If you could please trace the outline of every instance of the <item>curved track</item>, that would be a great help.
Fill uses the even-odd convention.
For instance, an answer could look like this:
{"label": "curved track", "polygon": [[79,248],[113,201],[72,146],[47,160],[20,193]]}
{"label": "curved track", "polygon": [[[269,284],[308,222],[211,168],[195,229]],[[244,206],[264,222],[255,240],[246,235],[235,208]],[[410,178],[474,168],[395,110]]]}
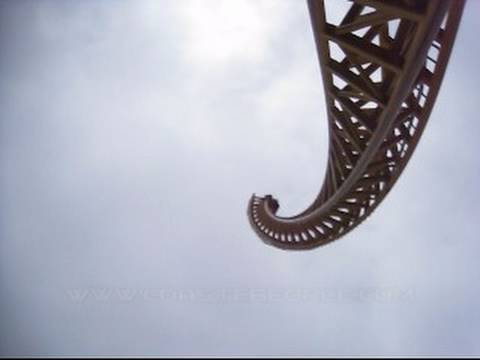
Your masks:
{"label": "curved track", "polygon": [[248,217],[253,228],[266,244],[285,249],[298,250],[315,248],[337,239],[351,230],[366,218],[378,205],[394,185],[417,145],[428,119],[440,88],[464,7],[464,0],[354,0],[338,25],[326,22],[324,0],[309,0],[308,4],[320,62],[327,106],[329,129],[329,146],[327,170],[320,193],[310,206],[300,214],[290,217],[280,217],[276,215],[280,203],[270,195],[262,197],[253,195],[248,206]]}

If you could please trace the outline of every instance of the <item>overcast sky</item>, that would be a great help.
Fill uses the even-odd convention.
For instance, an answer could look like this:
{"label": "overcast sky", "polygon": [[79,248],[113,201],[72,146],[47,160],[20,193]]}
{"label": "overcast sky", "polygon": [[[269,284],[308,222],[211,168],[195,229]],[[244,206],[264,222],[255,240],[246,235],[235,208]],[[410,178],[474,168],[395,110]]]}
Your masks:
{"label": "overcast sky", "polygon": [[1,1],[0,11],[0,355],[382,355],[463,355],[480,353],[480,329],[479,196],[480,170],[478,157],[479,61],[480,0],[468,2],[444,83],[428,125],[414,156],[392,192],[367,221],[336,243],[308,252],[287,252],[264,245],[251,230],[245,213],[249,195],[271,193],[280,199],[282,215],[293,215],[308,206],[319,190],[325,168],[328,141],[322,85],[306,3],[298,0],[101,1]]}

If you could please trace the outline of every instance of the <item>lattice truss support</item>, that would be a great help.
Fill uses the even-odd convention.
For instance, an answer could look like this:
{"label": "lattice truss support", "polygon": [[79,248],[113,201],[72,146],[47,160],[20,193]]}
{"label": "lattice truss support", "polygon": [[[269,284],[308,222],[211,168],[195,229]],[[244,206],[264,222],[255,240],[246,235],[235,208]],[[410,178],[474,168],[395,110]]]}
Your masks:
{"label": "lattice truss support", "polygon": [[285,249],[308,249],[320,246],[335,240],[354,228],[374,210],[393,186],[407,163],[417,144],[429,117],[440,87],[464,7],[464,0],[353,0],[339,23],[326,22],[324,0],[309,0],[308,4],[321,68],[327,106],[329,129],[329,148],[327,170],[320,193],[306,210],[294,217],[281,217],[276,215],[280,203],[270,195],[263,197],[253,195],[248,206],[248,216],[253,229],[268,244]]}

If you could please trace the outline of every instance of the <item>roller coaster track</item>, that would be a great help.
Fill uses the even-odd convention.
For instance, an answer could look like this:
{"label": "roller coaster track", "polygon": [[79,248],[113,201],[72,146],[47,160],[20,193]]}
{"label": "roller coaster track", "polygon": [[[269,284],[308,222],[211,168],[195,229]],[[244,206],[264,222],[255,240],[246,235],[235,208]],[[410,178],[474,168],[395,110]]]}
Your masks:
{"label": "roller coaster track", "polygon": [[332,242],[353,229],[373,211],[390,191],[404,169],[416,146],[425,127],[439,91],[463,11],[465,0],[354,0],[338,24],[327,22],[324,0],[309,0],[308,4],[322,75],[328,115],[329,135],[328,161],[323,185],[317,197],[305,211],[293,217],[282,217],[275,215],[280,205],[270,194],[263,197],[252,195],[248,207],[248,215],[252,227],[265,243],[284,249],[299,250],[310,249]]}

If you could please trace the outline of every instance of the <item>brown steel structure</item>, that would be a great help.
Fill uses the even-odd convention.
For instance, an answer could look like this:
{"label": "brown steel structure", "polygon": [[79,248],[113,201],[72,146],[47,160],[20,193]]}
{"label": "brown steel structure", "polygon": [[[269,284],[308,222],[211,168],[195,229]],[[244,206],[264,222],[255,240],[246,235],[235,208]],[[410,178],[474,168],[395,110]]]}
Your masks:
{"label": "brown steel structure", "polygon": [[337,239],[351,230],[361,222],[376,208],[393,186],[410,158],[421,136],[437,96],[452,48],[464,6],[464,0],[354,0],[338,24],[327,22],[324,0],[309,0],[308,4],[319,58],[327,106],[329,130],[329,150],[326,174],[319,195],[305,211],[293,217],[282,217],[275,215],[280,205],[270,194],[264,197],[253,195],[248,206],[249,221],[256,232],[267,244],[284,249],[298,250],[315,248]]}

